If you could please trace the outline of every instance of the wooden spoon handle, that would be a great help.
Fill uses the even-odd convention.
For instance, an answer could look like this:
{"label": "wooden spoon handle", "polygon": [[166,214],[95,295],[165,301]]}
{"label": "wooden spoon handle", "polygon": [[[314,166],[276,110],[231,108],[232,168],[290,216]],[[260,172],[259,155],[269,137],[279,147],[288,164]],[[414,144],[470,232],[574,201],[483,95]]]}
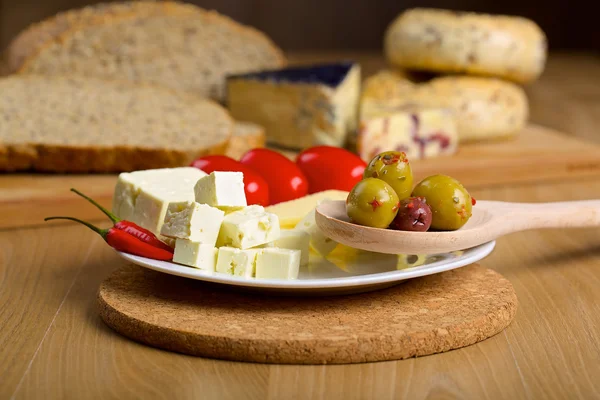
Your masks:
{"label": "wooden spoon handle", "polygon": [[516,204],[504,210],[506,218],[505,223],[513,223],[514,231],[523,230],[545,228],[571,228],[600,226],[600,200],[585,200],[583,201],[577,201],[546,203],[532,204],[533,203],[520,204]]}

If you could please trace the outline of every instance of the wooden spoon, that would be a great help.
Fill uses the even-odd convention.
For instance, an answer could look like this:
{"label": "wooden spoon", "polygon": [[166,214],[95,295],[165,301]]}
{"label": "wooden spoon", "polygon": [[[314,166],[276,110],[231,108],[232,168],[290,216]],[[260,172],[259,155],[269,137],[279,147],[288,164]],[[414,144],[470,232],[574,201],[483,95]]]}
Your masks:
{"label": "wooden spoon", "polygon": [[545,203],[516,203],[493,201],[478,201],[474,207],[472,217],[463,227],[455,231],[442,231],[412,232],[373,228],[351,223],[347,215],[344,201],[325,201],[316,208],[316,223],[325,235],[338,242],[354,248],[380,253],[397,254],[438,254],[467,249],[496,239],[504,235],[521,231],[543,228],[570,228],[600,226],[600,200]]}

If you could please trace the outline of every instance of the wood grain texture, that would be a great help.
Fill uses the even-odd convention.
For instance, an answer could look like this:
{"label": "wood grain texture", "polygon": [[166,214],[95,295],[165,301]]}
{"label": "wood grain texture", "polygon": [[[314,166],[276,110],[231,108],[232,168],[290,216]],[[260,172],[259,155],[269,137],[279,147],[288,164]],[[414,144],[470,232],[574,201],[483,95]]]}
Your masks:
{"label": "wood grain texture", "polygon": [[[53,291],[55,271],[40,279],[34,301],[20,300],[20,291],[11,291],[2,309],[19,316],[6,324],[6,313],[0,323],[0,338],[12,337],[15,330],[25,342],[35,335],[37,325],[49,332],[32,346],[39,349],[33,359],[16,346],[2,347],[2,359],[23,360],[4,366],[0,398],[28,399],[33,398],[187,398],[226,399],[415,399],[438,398],[517,399],[587,399],[600,397],[600,333],[600,294],[597,289],[600,282],[600,243],[596,229],[552,230],[517,233],[499,240],[495,251],[480,263],[501,273],[513,284],[519,300],[519,310],[512,324],[502,333],[475,345],[445,353],[400,361],[349,365],[309,366],[251,364],[204,359],[166,352],[135,343],[113,332],[98,317],[95,305],[98,288],[109,273],[125,264],[93,234],[82,227],[53,226],[48,228],[11,230],[0,234],[3,264],[0,296],[6,296],[6,289],[17,285],[22,275],[5,271],[30,271],[28,281],[52,268],[66,279],[76,278],[60,310],[46,308],[57,296]],[[472,194],[481,199],[530,202],[600,199],[600,189],[594,180],[476,189]],[[87,263],[80,257],[88,250]],[[50,254],[48,248],[65,251]],[[82,269],[72,268],[76,260]],[[13,256],[7,257],[6,247]]]}
{"label": "wood grain texture", "polygon": [[15,389],[42,341],[48,333],[48,329],[61,307],[82,267],[90,261],[90,256],[100,243],[91,235],[85,235],[87,242],[73,240],[82,235],[80,229],[67,228],[64,237],[65,241],[58,246],[46,235],[52,235],[53,229],[40,229],[34,232],[26,230],[0,232],[0,360],[4,360],[0,365],[0,398],[7,398]]}
{"label": "wood grain texture", "polygon": [[[588,177],[600,177],[600,145],[592,144],[543,127],[532,125],[522,132],[516,140],[462,145],[456,155],[422,160],[415,160],[411,162],[415,183],[427,176],[443,172],[456,178],[471,190],[478,187],[497,186],[512,183],[525,183],[549,180],[578,179]],[[8,190],[0,190],[0,228],[27,226],[33,226],[42,223],[45,216],[68,213],[79,218],[96,220],[104,217],[98,211],[69,191],[70,187],[75,187],[87,194],[95,197],[104,205],[110,207],[117,175],[54,175],[6,174],[0,176],[0,187]],[[20,212],[23,202],[31,205],[31,212],[25,214]],[[287,157],[294,157],[288,153]]]}
{"label": "wood grain texture", "polygon": [[430,230],[426,233],[375,228],[351,222],[346,210],[346,201],[338,200],[321,204],[316,209],[316,223],[326,236],[340,243],[353,248],[387,254],[435,254],[451,252],[473,247],[495,240],[505,235],[528,230],[547,228],[566,228],[600,227],[600,200],[595,200],[537,203],[504,202],[481,200],[472,208],[472,215],[464,226],[455,231],[438,231]]}

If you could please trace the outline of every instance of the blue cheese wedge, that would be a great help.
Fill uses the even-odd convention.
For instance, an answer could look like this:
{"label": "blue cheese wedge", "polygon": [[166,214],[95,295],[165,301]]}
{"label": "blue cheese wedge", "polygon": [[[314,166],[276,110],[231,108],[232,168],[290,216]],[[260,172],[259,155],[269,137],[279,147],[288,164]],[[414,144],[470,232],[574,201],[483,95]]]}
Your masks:
{"label": "blue cheese wedge", "polygon": [[214,273],[217,260],[217,249],[212,245],[184,239],[176,239],[173,260],[173,262],[193,267]]}
{"label": "blue cheese wedge", "polygon": [[265,128],[267,143],[293,149],[301,149],[315,145],[344,146],[348,133],[356,130],[358,123],[358,103],[360,92],[361,77],[359,64],[350,62],[309,66],[299,66],[276,70],[263,71],[247,74],[229,76],[227,80],[227,100],[229,111],[235,119],[257,123]]}
{"label": "blue cheese wedge", "polygon": [[243,173],[239,172],[224,172],[216,171],[198,180],[194,188],[196,202],[223,209],[225,211],[231,211],[240,208],[245,207],[247,204],[244,190]]}
{"label": "blue cheese wedge", "polygon": [[188,239],[192,241],[215,246],[225,213],[217,208],[195,202],[189,201],[187,202],[175,202],[169,204],[163,225],[160,233],[164,236],[174,238]]}
{"label": "blue cheese wedge", "polygon": [[251,278],[255,276],[256,259],[258,254],[263,250],[257,249],[240,249],[229,247],[220,247],[218,251],[216,269],[217,272],[236,276],[241,276],[247,278]]}
{"label": "blue cheese wedge", "polygon": [[138,171],[120,174],[114,190],[112,209],[113,213],[122,219],[131,221],[156,234],[160,233],[169,203],[194,200],[194,186],[198,180],[207,174],[194,167],[182,167],[180,168],[169,168]]}
{"label": "blue cheese wedge", "polygon": [[401,107],[395,110],[393,107],[385,110],[381,109],[361,121],[357,139],[357,152],[362,159],[368,162],[380,152],[392,150],[405,152],[409,159],[422,159],[454,154],[457,150],[459,141],[455,116],[452,110],[443,108],[411,108]]}
{"label": "blue cheese wedge", "polygon": [[301,255],[301,250],[294,250],[275,248],[266,248],[259,252],[256,258],[256,271],[255,276],[259,279],[275,279],[290,280],[298,278]]}
{"label": "blue cheese wedge", "polygon": [[[315,215],[315,210],[314,208],[296,225],[295,229],[307,232],[310,236],[310,248],[322,256],[326,256],[330,253],[337,247],[338,243],[323,234],[316,224]],[[318,206],[322,201],[329,200],[325,198],[317,202]]]}
{"label": "blue cheese wedge", "polygon": [[280,235],[280,229],[278,217],[274,214],[266,212],[262,206],[252,205],[226,215],[222,223],[217,243],[218,247],[227,246],[244,249],[248,249],[254,247],[276,240]]}

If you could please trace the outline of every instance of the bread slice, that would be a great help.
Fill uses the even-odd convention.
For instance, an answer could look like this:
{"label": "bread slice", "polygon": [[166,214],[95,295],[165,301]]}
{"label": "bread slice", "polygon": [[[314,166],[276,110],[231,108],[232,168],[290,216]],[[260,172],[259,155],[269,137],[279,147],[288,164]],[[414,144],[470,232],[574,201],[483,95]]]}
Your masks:
{"label": "bread slice", "polygon": [[103,4],[65,13],[31,27],[16,38],[9,47],[6,56],[12,71],[48,75],[75,75],[155,83],[222,101],[224,97],[225,75],[283,66],[287,63],[284,54],[264,34],[254,29],[237,23],[231,19],[212,11],[207,11],[193,5],[175,2],[132,2],[109,5]]}
{"label": "bread slice", "polygon": [[264,127],[251,122],[241,121],[235,121],[232,138],[231,138],[226,153],[227,156],[236,159],[240,159],[246,152],[255,148],[260,148],[265,147],[266,141],[266,136]]}
{"label": "bread slice", "polygon": [[17,72],[22,66],[27,58],[33,55],[45,44],[53,40],[78,25],[90,25],[104,23],[108,18],[126,15],[134,15],[139,18],[169,13],[174,15],[178,13],[185,14],[197,11],[192,7],[178,7],[169,2],[136,2],[101,3],[78,9],[67,10],[45,20],[33,24],[21,32],[11,41],[5,53],[7,68],[12,73]]}
{"label": "bread slice", "polygon": [[0,79],[0,171],[29,170],[60,172],[118,172],[158,168],[185,166],[197,157],[210,154],[222,154],[226,149],[233,127],[233,121],[226,110],[214,102],[160,87],[77,77],[13,76]]}

